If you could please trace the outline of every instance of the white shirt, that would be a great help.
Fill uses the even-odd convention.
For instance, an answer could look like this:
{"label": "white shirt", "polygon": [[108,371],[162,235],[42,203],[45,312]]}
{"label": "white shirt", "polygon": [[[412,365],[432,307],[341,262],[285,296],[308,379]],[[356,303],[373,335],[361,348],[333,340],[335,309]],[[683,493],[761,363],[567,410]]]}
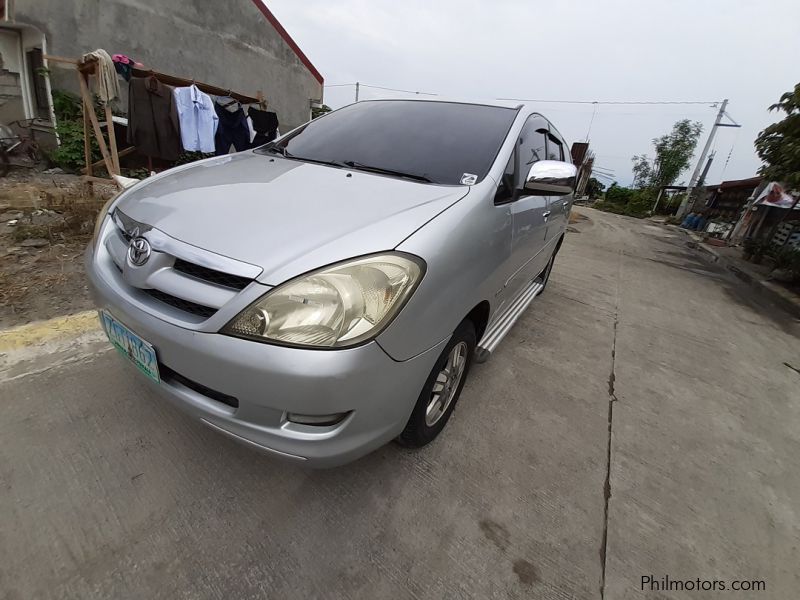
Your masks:
{"label": "white shirt", "polygon": [[211,153],[215,151],[214,137],[218,126],[218,120],[211,97],[199,90],[194,84],[188,87],[175,88],[173,92],[179,119],[182,144],[185,150]]}

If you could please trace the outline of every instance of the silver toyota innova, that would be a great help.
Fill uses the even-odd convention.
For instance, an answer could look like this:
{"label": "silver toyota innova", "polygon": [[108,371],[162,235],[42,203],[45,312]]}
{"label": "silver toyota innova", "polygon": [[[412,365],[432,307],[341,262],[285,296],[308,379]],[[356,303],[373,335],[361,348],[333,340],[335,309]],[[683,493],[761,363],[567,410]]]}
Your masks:
{"label": "silver toyota innova", "polygon": [[255,150],[204,160],[172,169],[128,187],[103,209],[85,259],[103,327],[111,342],[165,398],[219,432],[271,454],[317,467],[349,462],[394,439],[407,446],[420,447],[435,439],[451,416],[473,361],[485,361],[529,304],[544,289],[565,232],[576,173],[563,137],[548,120],[527,106],[418,100],[382,100],[356,103],[322,116]]}

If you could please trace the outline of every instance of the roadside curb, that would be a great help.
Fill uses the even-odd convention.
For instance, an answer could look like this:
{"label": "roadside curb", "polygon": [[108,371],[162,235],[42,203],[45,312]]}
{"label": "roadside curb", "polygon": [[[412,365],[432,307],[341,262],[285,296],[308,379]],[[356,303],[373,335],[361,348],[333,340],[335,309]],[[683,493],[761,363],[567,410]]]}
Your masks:
{"label": "roadside curb", "polygon": [[770,298],[774,303],[779,305],[792,314],[795,318],[800,318],[800,299],[794,294],[780,286],[768,280],[757,276],[738,266],[718,253],[715,248],[702,242],[702,236],[683,230],[691,240],[686,242],[688,246],[698,250],[707,255],[712,262],[716,262],[733,273],[742,281],[759,292]]}
{"label": "roadside curb", "polygon": [[0,331],[0,383],[42,372],[61,365],[83,360],[91,356],[107,351],[110,347],[101,328],[95,310],[32,323]]}
{"label": "roadside curb", "polygon": [[42,321],[38,321],[28,324],[0,331],[0,354],[6,354],[14,351],[33,346],[39,346],[67,338],[73,339],[94,330],[101,331],[96,311],[92,310]]}

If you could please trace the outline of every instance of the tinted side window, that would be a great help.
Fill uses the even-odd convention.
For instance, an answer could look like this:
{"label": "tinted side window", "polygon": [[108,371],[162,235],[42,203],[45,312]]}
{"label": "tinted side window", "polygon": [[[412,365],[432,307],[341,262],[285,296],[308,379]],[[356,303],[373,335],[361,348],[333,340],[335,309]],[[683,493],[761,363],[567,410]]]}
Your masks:
{"label": "tinted side window", "polygon": [[495,196],[495,203],[500,204],[514,200],[514,184],[516,160],[516,152],[512,152],[503,174]]}
{"label": "tinted side window", "polygon": [[[519,147],[520,147],[521,166],[526,173],[532,164],[538,161],[546,159],[546,134],[544,129],[535,129],[535,123],[532,123],[530,128],[526,125],[521,134]],[[528,166],[528,169],[523,168]]]}
{"label": "tinted side window", "polygon": [[551,160],[564,161],[563,145],[554,137],[551,135],[547,135],[547,159]]}
{"label": "tinted side window", "polygon": [[542,118],[538,116],[532,116],[526,122],[521,131],[518,146],[519,165],[517,187],[519,190],[523,190],[523,183],[529,172],[531,165],[540,160],[546,160],[546,145],[547,133],[546,124]]}

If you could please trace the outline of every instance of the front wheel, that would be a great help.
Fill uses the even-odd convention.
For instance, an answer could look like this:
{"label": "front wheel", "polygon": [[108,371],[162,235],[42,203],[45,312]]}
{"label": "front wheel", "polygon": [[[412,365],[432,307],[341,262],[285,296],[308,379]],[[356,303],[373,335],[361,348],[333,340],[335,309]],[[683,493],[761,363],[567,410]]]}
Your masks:
{"label": "front wheel", "polygon": [[453,411],[462,390],[471,365],[477,341],[475,327],[471,321],[465,320],[459,325],[434,366],[424,386],[413,411],[405,428],[397,439],[398,444],[408,447],[421,447],[433,441],[445,426]]}

